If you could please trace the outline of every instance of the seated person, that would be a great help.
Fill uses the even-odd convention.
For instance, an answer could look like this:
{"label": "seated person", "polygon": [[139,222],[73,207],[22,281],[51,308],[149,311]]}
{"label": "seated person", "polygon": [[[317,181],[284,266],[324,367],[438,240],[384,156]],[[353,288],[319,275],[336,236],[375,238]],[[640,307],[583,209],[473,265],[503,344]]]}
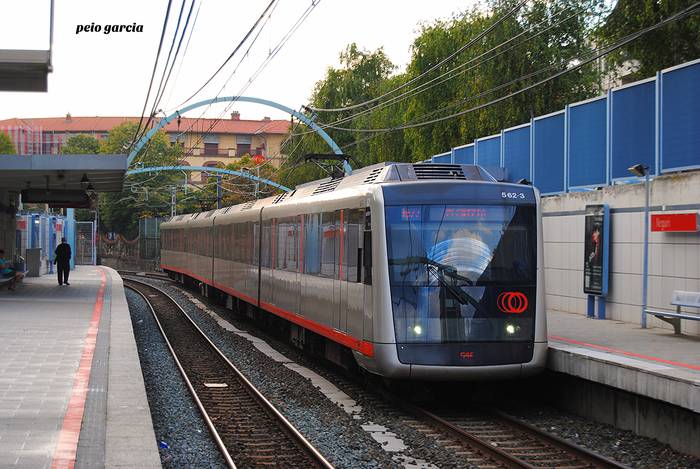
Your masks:
{"label": "seated person", "polygon": [[18,273],[12,268],[12,263],[4,258],[4,250],[0,249],[0,277],[4,279],[10,278],[12,280],[9,282],[8,289],[14,291],[17,280],[22,275]]}

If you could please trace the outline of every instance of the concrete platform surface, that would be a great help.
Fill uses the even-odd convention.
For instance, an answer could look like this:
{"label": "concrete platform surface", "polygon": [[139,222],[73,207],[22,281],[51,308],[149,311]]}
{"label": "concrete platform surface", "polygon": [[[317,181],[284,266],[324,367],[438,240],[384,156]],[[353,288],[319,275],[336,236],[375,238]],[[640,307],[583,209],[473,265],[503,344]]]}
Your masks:
{"label": "concrete platform surface", "polygon": [[547,314],[550,352],[547,365],[551,370],[576,376],[644,396],[661,400],[700,413],[700,337],[674,334],[666,329],[657,328],[643,329],[638,325],[612,320],[589,319],[581,315],[551,311]]}
{"label": "concrete platform surface", "polygon": [[128,309],[121,279],[115,271],[106,267],[80,266],[70,275],[71,286],[59,286],[54,275],[25,279],[14,292],[0,289],[0,424],[0,467],[161,467]]}

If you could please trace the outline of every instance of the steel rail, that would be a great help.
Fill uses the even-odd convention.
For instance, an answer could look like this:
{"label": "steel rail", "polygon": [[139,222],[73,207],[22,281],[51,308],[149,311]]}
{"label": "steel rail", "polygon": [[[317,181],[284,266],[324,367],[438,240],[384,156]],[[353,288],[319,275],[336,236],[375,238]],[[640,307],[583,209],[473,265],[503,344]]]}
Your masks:
{"label": "steel rail", "polygon": [[535,426],[497,409],[488,409],[489,412],[509,425],[535,438],[545,441],[553,446],[566,452],[575,454],[581,460],[590,462],[596,467],[610,469],[625,469],[629,467],[619,463],[611,459],[568,441],[560,437],[547,432]]}
{"label": "steel rail", "polygon": [[199,327],[177,302],[166,292],[159,288],[147,283],[132,279],[126,279],[125,286],[137,292],[147,302],[176,363],[201,412],[214,436],[216,443],[222,451],[229,467],[236,467],[223,441],[214,426],[189,379],[179,361],[173,348],[170,343],[150,301],[145,294],[133,286],[126,284],[128,282],[156,290],[160,294],[168,299],[184,316],[210,346],[227,364],[243,385],[281,425],[286,432],[290,434],[307,454],[321,467],[328,469],[334,468],[325,458],[262,394],[219,349]]}
{"label": "steel rail", "polygon": [[[587,467],[603,469],[628,469],[629,467],[550,434],[534,426],[494,409],[480,409],[486,416],[491,418],[496,422],[522,434],[540,443],[553,448],[564,454],[571,455],[573,460],[577,460]],[[503,449],[450,421],[427,410],[409,403],[401,403],[402,406],[410,412],[421,417],[430,424],[441,429],[454,437],[473,445],[508,467],[534,469],[541,466],[536,465],[537,461],[533,464]]]}
{"label": "steel rail", "polygon": [[236,466],[230,454],[214,425],[199,397],[177,356],[158,318],[153,306],[145,294],[137,288],[127,284],[126,282],[141,283],[133,280],[126,280],[124,286],[130,289],[142,297],[148,306],[166,344],[192,397],[195,401],[206,424],[209,429],[211,435],[219,449],[229,468],[236,469]]}
{"label": "steel rail", "polygon": [[413,414],[421,417],[433,426],[445,431],[446,433],[498,462],[503,464],[507,467],[517,469],[537,469],[537,467],[519,459],[471,433],[455,425],[425,409],[404,402],[400,405]]}

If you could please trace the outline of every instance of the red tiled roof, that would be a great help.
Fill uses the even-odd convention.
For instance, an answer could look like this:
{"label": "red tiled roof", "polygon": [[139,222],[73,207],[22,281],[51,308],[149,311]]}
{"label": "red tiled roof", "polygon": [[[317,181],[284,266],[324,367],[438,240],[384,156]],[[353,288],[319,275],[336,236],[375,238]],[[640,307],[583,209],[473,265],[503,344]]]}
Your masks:
{"label": "red tiled roof", "polygon": [[[290,122],[286,120],[244,120],[222,119],[215,124],[210,132],[209,128],[217,119],[199,119],[182,117],[179,128],[176,119],[165,126],[165,130],[172,133],[189,131],[195,133],[205,132],[235,134],[286,134],[289,130]],[[43,131],[52,132],[69,132],[73,133],[86,132],[107,132],[113,128],[127,121],[138,122],[139,117],[72,117],[68,119],[64,117],[56,117],[52,118],[16,118],[0,120],[0,127],[13,126],[21,126],[40,127]]]}

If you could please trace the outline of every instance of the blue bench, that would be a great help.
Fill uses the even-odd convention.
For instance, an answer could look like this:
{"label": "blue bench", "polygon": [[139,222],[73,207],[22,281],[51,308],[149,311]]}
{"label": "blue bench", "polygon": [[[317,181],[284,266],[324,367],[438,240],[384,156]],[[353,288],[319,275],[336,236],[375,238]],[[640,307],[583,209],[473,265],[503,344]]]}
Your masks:
{"label": "blue bench", "polygon": [[675,334],[681,334],[681,319],[700,321],[700,314],[689,312],[683,312],[680,308],[700,308],[700,292],[674,291],[672,299],[670,303],[676,307],[676,312],[648,309],[644,310],[646,314],[650,314],[672,325],[674,329]]}

